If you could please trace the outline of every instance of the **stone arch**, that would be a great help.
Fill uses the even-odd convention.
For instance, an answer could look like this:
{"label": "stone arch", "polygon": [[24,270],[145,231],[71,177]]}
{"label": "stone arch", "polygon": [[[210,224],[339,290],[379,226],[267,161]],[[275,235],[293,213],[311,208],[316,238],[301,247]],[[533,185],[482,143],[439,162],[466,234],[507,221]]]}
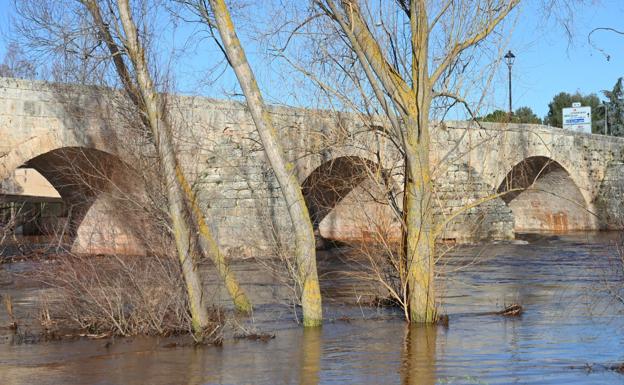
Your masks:
{"label": "stone arch", "polygon": [[302,184],[302,189],[316,234],[323,238],[338,240],[368,240],[377,236],[397,237],[400,232],[398,219],[393,214],[393,209],[388,202],[388,196],[393,195],[395,201],[400,202],[398,186],[388,171],[383,169],[379,164],[358,156],[343,156],[324,162],[309,174]]}
{"label": "stone arch", "polygon": [[594,218],[589,210],[588,205],[579,187],[570,174],[560,163],[547,156],[532,156],[524,159],[512,167],[498,187],[497,192],[504,195],[500,197],[510,208],[514,216],[514,231],[518,232],[590,230],[594,228]]}
{"label": "stone arch", "polygon": [[[533,157],[546,157],[556,162],[566,170],[569,176],[580,191],[589,209],[595,211],[593,204],[596,193],[596,184],[591,170],[597,165],[591,154],[594,144],[587,142],[588,137],[581,134],[574,134],[549,127],[526,125],[512,125],[508,127],[504,125],[488,125],[485,133],[480,130],[475,130],[468,135],[474,135],[462,143],[462,148],[466,155],[468,162],[495,191],[506,177],[508,172],[525,159]],[[473,148],[470,144],[483,139],[482,145]]]}
{"label": "stone arch", "polygon": [[137,175],[133,169],[116,155],[98,149],[78,146],[62,146],[50,149],[54,145],[54,141],[35,149],[31,146],[23,148],[20,154],[24,157],[33,156],[23,161],[19,167],[34,169],[46,179],[59,193],[65,206],[61,217],[55,224],[54,234],[63,234],[74,252],[110,254],[116,253],[125,254],[145,254],[144,238],[137,235],[137,230],[142,228],[140,216],[130,212],[130,200],[134,205],[144,196],[141,183],[137,183]]}

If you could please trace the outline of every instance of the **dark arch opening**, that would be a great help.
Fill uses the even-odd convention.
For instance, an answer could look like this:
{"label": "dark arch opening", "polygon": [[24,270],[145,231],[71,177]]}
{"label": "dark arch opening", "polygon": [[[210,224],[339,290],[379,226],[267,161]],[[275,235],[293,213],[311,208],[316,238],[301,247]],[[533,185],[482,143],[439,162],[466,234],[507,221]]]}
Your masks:
{"label": "dark arch opening", "polygon": [[534,156],[526,159],[514,166],[502,182],[497,191],[504,194],[501,198],[510,208],[514,215],[514,230],[518,232],[528,232],[553,231],[558,232],[580,230],[587,230],[592,228],[592,219],[580,190],[563,166],[548,157],[540,156]]}
{"label": "dark arch opening", "polygon": [[[123,202],[131,203],[130,197],[137,197],[140,190],[137,176],[134,170],[115,155],[96,149],[77,147],[64,147],[41,154],[24,163],[21,168],[34,169],[50,183],[60,196],[63,206],[56,209],[55,216],[38,214],[49,219],[39,225],[40,233],[57,237],[56,242],[63,241],[68,246],[83,252],[108,254],[118,252],[128,254],[136,254],[144,245],[138,245],[140,237],[134,236],[138,230],[133,228],[133,213],[129,213]],[[122,240],[127,244],[120,249]],[[109,236],[103,234],[110,230]],[[129,243],[134,243],[130,248]]]}
{"label": "dark arch opening", "polygon": [[398,222],[393,214],[393,209],[388,202],[396,201],[397,190],[388,173],[374,162],[355,156],[345,156],[324,163],[312,172],[302,184],[302,189],[317,238],[345,241],[354,240],[368,240],[381,232],[391,232],[396,229]]}

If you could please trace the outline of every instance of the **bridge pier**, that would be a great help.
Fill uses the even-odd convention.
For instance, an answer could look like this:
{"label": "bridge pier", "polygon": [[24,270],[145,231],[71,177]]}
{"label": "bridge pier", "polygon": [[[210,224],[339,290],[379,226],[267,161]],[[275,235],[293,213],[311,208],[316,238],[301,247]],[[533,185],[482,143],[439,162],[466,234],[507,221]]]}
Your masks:
{"label": "bridge pier", "polygon": [[[517,230],[557,230],[622,228],[624,179],[624,139],[564,131],[556,128],[532,125],[445,122],[432,129],[431,155],[436,190],[433,210],[439,222],[445,221],[467,205],[480,201],[484,204],[469,208],[448,223],[441,238],[459,243],[490,239],[510,239]],[[94,251],[89,242],[107,252],[139,252],[138,242],[161,237],[164,228],[139,218],[129,229],[129,208],[110,204],[128,194],[140,197],[143,180],[132,176],[131,170],[141,173],[154,165],[149,143],[115,107],[118,99],[112,90],[0,78],[0,181],[22,166],[37,168],[54,185],[73,212],[71,221],[76,250]],[[232,257],[273,254],[278,247],[288,253],[290,221],[279,188],[267,164],[252,121],[243,104],[195,97],[171,96],[172,115],[181,164],[198,193],[202,207],[223,251]],[[271,112],[293,171],[303,184],[312,219],[320,235],[338,239],[366,239],[381,231],[396,232],[398,221],[387,201],[389,193],[401,202],[402,156],[379,128],[385,122],[365,120],[354,114],[273,106]],[[516,166],[538,158],[549,159],[562,170],[533,173],[533,192],[488,199],[493,195],[504,193],[500,186],[514,186],[520,175]],[[51,156],[68,149],[65,161]],[[100,184],[102,175],[117,182]],[[102,233],[103,227],[110,228],[110,234]],[[88,154],[80,162],[78,153]],[[132,229],[148,230],[133,233]]]}

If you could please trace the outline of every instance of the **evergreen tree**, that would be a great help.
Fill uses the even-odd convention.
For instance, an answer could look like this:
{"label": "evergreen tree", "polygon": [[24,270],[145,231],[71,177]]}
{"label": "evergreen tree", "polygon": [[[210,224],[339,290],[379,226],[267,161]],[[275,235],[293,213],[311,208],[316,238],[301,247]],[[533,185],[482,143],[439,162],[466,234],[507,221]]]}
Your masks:
{"label": "evergreen tree", "polygon": [[549,104],[549,111],[547,115],[544,119],[544,124],[556,127],[563,127],[562,109],[571,107],[572,103],[579,102],[583,106],[587,106],[591,107],[592,115],[592,133],[602,133],[604,129],[604,109],[601,105],[601,101],[597,95],[593,93],[588,95],[583,95],[578,92],[571,94],[565,92],[561,92],[553,97],[553,99]]}
{"label": "evergreen tree", "polygon": [[[531,108],[526,106],[516,109],[511,118],[511,122],[514,123],[541,124],[542,120],[533,112]],[[477,119],[484,122],[505,123],[509,121],[508,114],[507,112],[499,109],[497,109],[483,117]]]}
{"label": "evergreen tree", "polygon": [[482,117],[477,118],[477,120],[485,122],[504,123],[508,121],[508,113],[502,110],[498,109]]}
{"label": "evergreen tree", "polygon": [[620,77],[611,91],[603,90],[602,92],[607,99],[605,102],[608,112],[607,119],[608,131],[609,135],[618,136],[624,136],[624,99],[623,78]]}
{"label": "evergreen tree", "polygon": [[537,124],[542,124],[542,120],[534,113],[530,107],[519,107],[514,113],[512,117],[512,122],[516,123]]}

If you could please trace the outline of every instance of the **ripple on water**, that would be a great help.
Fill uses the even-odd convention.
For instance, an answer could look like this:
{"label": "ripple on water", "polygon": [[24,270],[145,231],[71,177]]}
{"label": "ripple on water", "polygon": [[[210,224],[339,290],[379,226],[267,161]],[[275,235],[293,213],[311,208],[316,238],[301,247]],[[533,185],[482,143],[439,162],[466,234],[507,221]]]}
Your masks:
{"label": "ripple on water", "polygon": [[[276,331],[276,338],[265,343],[248,341],[228,341],[221,347],[187,347],[167,348],[156,338],[118,339],[106,348],[103,341],[81,341],[27,345],[0,344],[0,384],[145,384],[296,384],[381,384],[480,384],[598,384],[624,382],[623,376],[596,366],[591,372],[585,368],[586,363],[606,364],[624,361],[624,319],[621,315],[622,308],[598,290],[604,282],[614,282],[608,259],[614,252],[609,239],[584,234],[566,236],[526,245],[492,245],[459,249],[444,259],[440,269],[449,273],[439,285],[445,310],[450,316],[450,327],[408,327],[393,311],[364,309],[352,305],[354,296],[365,290],[361,284],[343,276],[324,275],[323,290],[327,297],[326,316],[333,319],[348,315],[350,322],[327,322],[322,329],[303,330],[293,324],[293,308],[277,305],[275,297],[285,299],[288,292],[265,272],[249,264],[236,266],[246,278],[248,292],[257,294],[260,299],[255,314],[259,327]],[[513,302],[521,303],[525,310],[521,317],[508,318],[484,313],[496,311]],[[37,291],[27,290],[13,294],[20,306],[33,302]],[[345,268],[328,253],[323,268],[330,271]]]}

